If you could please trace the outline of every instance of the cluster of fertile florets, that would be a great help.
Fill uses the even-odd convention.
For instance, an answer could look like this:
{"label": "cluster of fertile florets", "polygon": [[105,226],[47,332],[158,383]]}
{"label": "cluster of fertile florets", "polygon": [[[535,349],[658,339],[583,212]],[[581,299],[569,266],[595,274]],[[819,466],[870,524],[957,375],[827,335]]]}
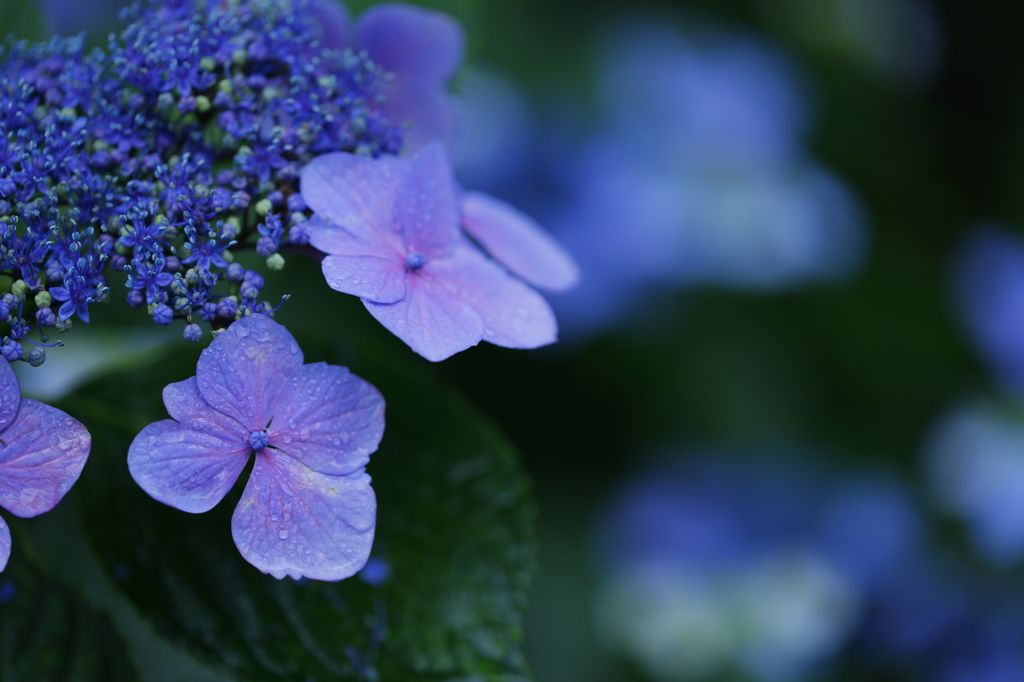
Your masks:
{"label": "cluster of fertile florets", "polygon": [[322,48],[305,0],[206,3],[201,0],[176,0],[163,4],[137,4],[124,13],[130,24],[105,50],[86,54],[81,39],[54,39],[42,45],[12,44],[0,58],[0,317],[7,327],[0,353],[8,360],[26,359],[37,365],[45,356],[38,344],[27,354],[22,343],[35,328],[44,344],[49,333],[67,331],[74,316],[88,322],[90,305],[110,297],[109,272],[124,273],[129,305],[145,309],[158,325],[186,319],[185,339],[201,339],[200,319],[217,329],[244,315],[269,309],[272,304],[259,300],[264,283],[261,275],[234,262],[233,251],[254,250],[272,271],[284,267],[287,249],[305,246],[308,210],[297,192],[299,171],[312,157],[336,150],[373,156],[399,151],[401,133],[379,111],[379,94],[387,75],[361,55]]}

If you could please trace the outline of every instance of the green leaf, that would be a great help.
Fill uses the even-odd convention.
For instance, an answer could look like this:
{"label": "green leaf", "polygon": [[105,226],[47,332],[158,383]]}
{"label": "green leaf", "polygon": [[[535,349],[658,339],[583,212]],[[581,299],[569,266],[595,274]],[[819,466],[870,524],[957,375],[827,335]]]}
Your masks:
{"label": "green leaf", "polygon": [[512,449],[476,410],[411,361],[365,359],[357,363],[341,363],[329,349],[304,347],[307,362],[325,360],[348,366],[381,389],[387,403],[385,438],[368,467],[378,499],[378,519],[374,552],[391,567],[388,580],[377,588],[355,577],[338,583],[278,581],[257,571],[240,557],[230,536],[230,517],[248,473],[218,507],[204,515],[189,515],[151,500],[131,480],[124,462],[129,444],[142,425],[168,417],[160,399],[161,387],[195,374],[195,351],[129,372],[109,376],[69,398],[61,407],[86,423],[93,435],[93,452],[77,489],[83,523],[104,567],[155,629],[215,668],[240,679],[351,680],[526,680],[529,674],[520,650],[522,613],[535,559],[534,514],[529,486]]}
{"label": "green leaf", "polygon": [[9,564],[0,577],[0,680],[7,682],[36,682],[40,680],[59,680],[73,682],[125,682],[138,679],[122,641],[116,634],[109,618],[93,609],[83,597],[32,566],[16,549]]}

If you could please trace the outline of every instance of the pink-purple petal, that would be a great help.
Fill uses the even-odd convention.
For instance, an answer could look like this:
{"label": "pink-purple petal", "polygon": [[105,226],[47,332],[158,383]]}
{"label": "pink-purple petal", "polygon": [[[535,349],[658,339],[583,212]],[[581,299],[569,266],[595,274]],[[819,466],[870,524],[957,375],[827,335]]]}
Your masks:
{"label": "pink-purple petal", "polygon": [[200,393],[209,406],[233,418],[250,431],[264,429],[272,416],[277,403],[281,377],[303,364],[303,355],[296,341],[286,329],[265,315],[252,314],[233,323],[213,340],[208,348],[204,350],[197,364],[197,382]]}
{"label": "pink-purple petal", "polygon": [[512,272],[536,287],[558,292],[568,290],[578,283],[580,275],[578,267],[565,249],[549,234],[532,219],[508,204],[484,193],[476,192],[465,192],[462,197],[462,227],[486,249],[489,254]]}
{"label": "pink-purple petal", "polygon": [[4,570],[9,559],[11,548],[11,538],[9,528],[3,518],[0,516],[0,573]]}
{"label": "pink-purple petal", "polygon": [[310,244],[320,251],[329,254],[341,255],[370,256],[402,262],[405,255],[399,234],[394,226],[389,228],[390,234],[382,236],[374,231],[359,236],[324,219],[319,214],[313,216],[304,226],[309,237]]}
{"label": "pink-purple petal", "polygon": [[343,152],[320,155],[309,162],[301,172],[300,187],[303,200],[318,215],[332,225],[311,229],[311,241],[316,247],[319,242],[330,251],[330,245],[323,241],[330,236],[313,237],[325,228],[342,228],[356,238],[372,245],[389,246],[396,251],[401,249],[400,235],[394,222],[394,206],[407,174],[406,163],[390,156],[374,159]]}
{"label": "pink-purple petal", "polygon": [[290,457],[267,450],[257,456],[251,476],[232,518],[232,536],[243,558],[261,571],[277,578],[290,577],[334,581],[353,576],[365,563],[372,547],[376,518],[376,500],[367,473],[359,471],[347,476],[331,476],[313,471]]}
{"label": "pink-purple petal", "polygon": [[371,60],[391,72],[400,80],[441,85],[453,75],[464,53],[465,39],[460,25],[447,14],[402,3],[381,3],[362,13],[357,26],[357,47],[366,51]]}
{"label": "pink-purple petal", "polygon": [[165,405],[171,417],[187,428],[209,434],[227,442],[241,442],[247,439],[252,431],[246,429],[236,420],[210,407],[203,398],[199,390],[196,377],[191,377],[184,381],[170,384],[165,387],[162,394]]}
{"label": "pink-purple petal", "polygon": [[252,451],[246,441],[226,440],[223,435],[192,430],[172,420],[163,420],[148,425],[133,440],[128,452],[128,467],[133,478],[152,498],[188,513],[201,513],[213,508],[230,489],[241,473]]}
{"label": "pink-purple petal", "polygon": [[521,281],[512,276],[469,244],[463,243],[458,246],[452,258],[435,263],[432,274],[449,288],[450,292],[473,307],[483,323],[482,339],[491,343],[510,348],[530,349],[553,343],[557,340],[557,323],[553,312],[542,296]]}
{"label": "pink-purple petal", "polygon": [[20,384],[13,370],[8,362],[0,358],[0,405],[0,430],[6,428],[13,420],[18,411],[20,403]]}
{"label": "pink-purple petal", "polygon": [[383,93],[384,99],[381,108],[390,121],[409,125],[402,133],[403,144],[402,153],[410,156],[420,151],[431,142],[439,140],[449,151],[455,148],[458,125],[457,105],[451,96],[441,88],[425,86],[421,84],[395,80],[386,86]]}
{"label": "pink-purple petal", "polygon": [[429,259],[443,258],[450,254],[459,235],[457,197],[452,169],[443,145],[437,141],[423,148],[411,161],[406,179],[398,196],[395,213],[402,227],[406,248],[409,253],[417,252]]}
{"label": "pink-purple petal", "polygon": [[32,517],[52,509],[62,498],[78,478],[88,457],[91,444],[90,434],[82,424],[60,410],[31,399],[22,399],[16,418],[0,434],[0,505],[19,517]]}
{"label": "pink-purple petal", "polygon": [[314,471],[331,475],[346,475],[364,467],[378,446],[384,430],[384,400],[379,391],[366,381],[352,374],[347,368],[323,363],[305,365],[285,379],[280,402],[270,432],[270,446],[293,457]]}
{"label": "pink-purple petal", "polygon": [[404,341],[417,353],[431,361],[439,361],[479,343],[484,331],[483,323],[474,308],[453,294],[445,284],[430,274],[434,265],[428,264],[422,271],[408,278],[406,298],[392,304],[382,305],[363,300],[364,304],[370,313],[390,331]]}
{"label": "pink-purple petal", "polygon": [[327,255],[322,262],[322,271],[329,286],[337,291],[380,303],[392,303],[404,298],[406,291],[406,275],[404,262],[372,256]]}

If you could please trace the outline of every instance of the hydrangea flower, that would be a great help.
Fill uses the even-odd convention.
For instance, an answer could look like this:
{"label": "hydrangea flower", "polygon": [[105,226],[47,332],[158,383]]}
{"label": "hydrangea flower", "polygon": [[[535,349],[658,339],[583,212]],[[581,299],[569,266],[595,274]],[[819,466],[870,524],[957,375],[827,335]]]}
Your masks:
{"label": "hydrangea flower", "polygon": [[[20,384],[8,362],[0,362],[0,505],[15,515],[24,518],[33,517],[50,510],[60,501],[79,477],[90,451],[92,437],[83,425],[62,411],[34,400],[20,398]],[[0,517],[0,572],[6,567],[11,548],[11,537],[6,523]]]}
{"label": "hydrangea flower", "polygon": [[863,476],[833,480],[805,466],[759,467],[753,462],[727,464],[719,460],[675,462],[654,469],[627,485],[605,514],[598,536],[602,571],[595,608],[596,625],[610,647],[628,655],[655,680],[717,679],[739,669],[747,679],[796,681],[813,677],[814,668],[834,655],[857,634],[862,613],[873,605],[878,590],[887,577],[910,559],[919,545],[919,519],[903,487],[889,477]]}
{"label": "hydrangea flower", "polygon": [[[540,295],[481,253],[460,231],[459,197],[444,147],[435,141],[409,161],[387,157],[373,159],[346,153],[327,154],[314,159],[302,172],[300,189],[305,203],[316,213],[309,226],[310,244],[327,254],[321,266],[330,287],[360,297],[370,313],[414,350],[431,361],[440,361],[483,340],[510,348],[533,348],[555,342],[558,328],[550,308]],[[557,288],[577,276],[571,261],[551,257],[550,244],[533,234],[534,227],[512,209],[487,196],[469,194],[463,202],[462,220],[481,241],[511,263],[510,269]],[[573,267],[568,277],[562,268]]]}
{"label": "hydrangea flower", "polygon": [[965,522],[973,543],[982,556],[998,565],[1014,565],[1024,559],[1024,436],[1024,424],[1012,409],[1001,409],[996,405],[982,400],[960,406],[941,419],[933,429],[925,448],[927,474],[940,506]]}
{"label": "hydrangea flower", "polygon": [[141,431],[130,446],[127,463],[134,479],[152,498],[189,513],[203,513],[217,504],[234,484],[252,455],[257,459],[232,519],[232,536],[243,557],[258,569],[273,576],[336,581],[353,575],[365,564],[373,543],[377,504],[365,467],[383,435],[384,401],[377,389],[345,368],[324,363],[305,364],[298,344],[285,328],[264,315],[254,314],[237,321],[216,337],[199,359],[195,377],[166,386],[162,396],[172,419],[155,422]]}
{"label": "hydrangea flower", "polygon": [[644,25],[628,30],[614,40],[598,76],[604,122],[569,163],[558,161],[559,183],[568,178],[569,196],[547,221],[590,275],[577,292],[554,302],[566,329],[596,330],[645,305],[657,311],[654,294],[703,284],[749,291],[782,292],[817,283],[841,281],[857,272],[867,248],[865,217],[856,198],[839,178],[809,156],[804,140],[810,116],[808,101],[792,64],[773,46],[742,34],[710,33],[694,39],[665,26]]}
{"label": "hydrangea flower", "polygon": [[381,109],[390,121],[410,124],[404,136],[405,152],[415,153],[434,140],[441,140],[451,149],[454,141],[457,115],[453,99],[446,91],[446,84],[453,76],[462,58],[465,47],[465,38],[460,25],[448,14],[403,3],[383,3],[370,8],[362,14],[354,27],[350,27],[345,7],[334,0],[319,0],[313,5],[322,29],[324,47],[341,50],[350,47],[363,52],[376,64],[392,74],[392,78],[383,91]]}
{"label": "hydrangea flower", "polygon": [[1024,239],[1004,228],[988,226],[973,233],[959,249],[954,282],[957,307],[968,334],[997,382],[1019,395],[1024,392],[1024,350],[1020,344],[1024,334]]}

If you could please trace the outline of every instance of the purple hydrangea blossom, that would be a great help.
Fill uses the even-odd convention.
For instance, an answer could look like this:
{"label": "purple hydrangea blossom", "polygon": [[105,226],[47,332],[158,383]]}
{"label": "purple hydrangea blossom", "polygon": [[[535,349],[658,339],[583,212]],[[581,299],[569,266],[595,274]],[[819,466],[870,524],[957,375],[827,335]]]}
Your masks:
{"label": "purple hydrangea blossom", "polygon": [[[435,141],[409,161],[385,157],[374,159],[346,153],[327,154],[315,159],[302,171],[301,190],[304,201],[316,213],[309,227],[311,245],[328,254],[321,266],[330,287],[360,297],[370,313],[414,350],[431,361],[440,361],[483,340],[510,348],[533,348],[555,342],[558,328],[550,307],[540,295],[483,255],[460,231],[459,197],[444,147]],[[484,212],[489,219],[498,214]]]}
{"label": "purple hydrangea blossom", "polygon": [[[16,516],[26,518],[33,517],[50,510],[59,502],[79,477],[90,451],[92,437],[83,425],[62,411],[34,400],[20,398],[20,384],[8,362],[0,363],[0,505]],[[6,567],[11,548],[11,537],[6,523],[0,517],[0,572]]]}
{"label": "purple hydrangea blossom", "polygon": [[405,152],[411,154],[417,152],[433,140],[440,140],[452,149],[456,129],[456,108],[453,100],[446,90],[446,85],[457,69],[465,50],[465,38],[460,25],[447,14],[403,3],[383,3],[366,10],[351,29],[345,7],[334,0],[320,0],[313,5],[322,29],[324,46],[334,49],[352,47],[367,54],[372,61],[392,74],[392,79],[384,89],[381,109],[390,121],[409,124],[411,128],[404,134]]}
{"label": "purple hydrangea blossom", "polygon": [[233,485],[254,453],[257,459],[232,519],[232,536],[243,557],[258,569],[273,576],[336,581],[352,576],[365,564],[373,543],[377,504],[365,467],[383,435],[384,401],[377,389],[345,368],[323,363],[305,364],[298,344],[285,328],[264,315],[254,314],[232,323],[200,356],[195,377],[167,386],[162,395],[172,419],[155,422],[141,431],[129,448],[128,465],[133,478],[153,498],[189,513],[202,513],[216,505]]}

